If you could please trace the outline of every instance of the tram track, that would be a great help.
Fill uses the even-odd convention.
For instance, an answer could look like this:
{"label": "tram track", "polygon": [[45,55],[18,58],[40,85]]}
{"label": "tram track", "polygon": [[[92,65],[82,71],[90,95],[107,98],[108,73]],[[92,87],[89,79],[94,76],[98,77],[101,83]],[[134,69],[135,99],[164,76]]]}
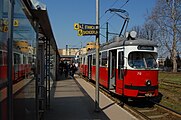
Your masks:
{"label": "tram track", "polygon": [[[113,93],[109,91],[103,87],[101,85],[100,89],[100,93],[101,92],[112,100],[118,105],[131,113],[139,119],[142,120],[181,120],[181,113],[180,113],[160,104],[153,101],[147,100],[141,101],[143,100],[130,101],[126,102],[124,101],[124,97],[122,97]],[[85,80],[95,87],[95,85],[91,80],[90,82],[87,78],[81,77]]]}
{"label": "tram track", "polygon": [[161,82],[160,84],[171,87],[177,88],[181,88],[181,84],[171,82],[163,81],[165,82]]}

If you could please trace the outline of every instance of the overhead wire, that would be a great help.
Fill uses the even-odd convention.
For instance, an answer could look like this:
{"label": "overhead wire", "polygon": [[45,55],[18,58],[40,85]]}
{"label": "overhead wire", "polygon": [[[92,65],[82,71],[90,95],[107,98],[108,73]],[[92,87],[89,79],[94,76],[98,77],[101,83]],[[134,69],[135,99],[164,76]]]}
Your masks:
{"label": "overhead wire", "polygon": [[[119,0],[117,0],[109,7],[113,7],[118,1]],[[103,18],[104,17],[106,13],[104,13],[99,19],[99,20]],[[91,36],[90,37],[86,39],[86,41],[90,40]]]}
{"label": "overhead wire", "polygon": [[[118,1],[119,0],[117,0],[109,7],[113,7]],[[104,13],[99,19],[103,18],[106,13]]]}
{"label": "overhead wire", "polygon": [[[116,13],[112,14],[100,27],[100,29],[106,29],[102,27],[105,26],[103,25],[107,24],[107,22],[111,20],[114,16]],[[119,8],[119,9],[123,8],[129,1],[130,0],[128,0],[120,7]],[[119,0],[115,1],[111,7],[113,7],[118,1]],[[102,15],[104,16],[106,13],[106,12]],[[114,27],[109,23],[111,25],[112,29]],[[101,16],[100,20],[102,18]]]}
{"label": "overhead wire", "polygon": [[[106,22],[102,24],[100,28],[106,24],[111,18],[112,20],[112,18],[115,14],[115,13],[111,15],[106,21]],[[130,0],[127,0],[119,9],[123,8],[129,1]],[[115,1],[117,2],[119,0]],[[104,15],[106,14],[105,12]],[[113,6],[112,5],[112,7],[113,7]]]}
{"label": "overhead wire", "polygon": [[[115,14],[116,13],[113,14],[107,19],[105,23],[104,23],[100,26],[100,30],[111,18],[112,20],[112,18]],[[120,9],[126,5],[129,1],[130,0],[127,0],[120,8]],[[89,41],[92,36],[90,36],[85,40],[84,41],[84,42],[88,42],[88,39]],[[118,1],[119,0],[117,0],[109,7],[113,7]],[[100,20],[105,16],[106,12],[98,19]]]}

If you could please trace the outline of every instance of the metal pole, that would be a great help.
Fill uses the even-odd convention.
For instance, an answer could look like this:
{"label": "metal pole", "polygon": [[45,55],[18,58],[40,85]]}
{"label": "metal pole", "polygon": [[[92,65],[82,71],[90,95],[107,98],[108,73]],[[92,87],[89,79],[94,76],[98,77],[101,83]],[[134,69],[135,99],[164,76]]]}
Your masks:
{"label": "metal pole", "polygon": [[[96,82],[95,97],[95,110],[97,113],[100,109],[99,108],[99,31],[97,36],[96,34]],[[99,30],[99,0],[96,0],[96,23],[98,26],[98,32]]]}
{"label": "metal pole", "polygon": [[122,32],[127,21],[127,19],[125,19],[123,26],[120,32],[119,37],[121,36]]}
{"label": "metal pole", "polygon": [[13,62],[12,58],[13,52],[12,53],[13,49],[12,50],[13,46],[12,44],[13,40],[13,26],[14,10],[14,0],[10,0],[9,9],[8,24],[9,22],[8,27],[8,64],[9,62],[8,67],[8,74],[7,72],[8,76],[8,120],[13,120],[13,94],[12,96],[13,92],[13,90],[12,86],[13,88],[12,73],[12,62]]}
{"label": "metal pole", "polygon": [[108,41],[108,22],[106,22],[106,44]]}
{"label": "metal pole", "polygon": [[48,38],[46,38],[45,42],[44,40],[45,44],[45,55],[46,53],[45,57],[45,61],[46,59],[45,64],[46,64],[45,71],[45,81],[46,81],[45,85],[46,83],[45,87],[46,91],[45,92],[46,96],[45,94],[46,98],[45,100],[46,102],[46,109],[48,109],[48,95],[47,97],[48,93],[47,95],[48,87],[48,81],[47,77],[48,69],[48,64],[47,66],[48,62],[48,59],[47,61],[48,55],[48,50],[47,49],[48,45],[47,41],[48,43]]}
{"label": "metal pole", "polygon": [[68,45],[66,45],[66,55],[68,55]]}
{"label": "metal pole", "polygon": [[50,67],[51,67],[50,64],[50,38],[48,41],[48,51],[49,57],[48,62],[49,60],[48,64],[49,63],[48,76],[49,74],[48,79],[48,86],[49,92],[48,90],[49,97],[48,99],[49,103],[48,101],[49,105],[48,107],[50,110],[50,96],[51,98],[50,93],[50,72],[51,74]]}
{"label": "metal pole", "polygon": [[38,32],[39,28],[39,26],[38,28],[39,24],[37,19],[35,22],[36,31],[35,29],[36,33],[36,52],[35,50],[36,54],[35,69],[35,74],[34,72],[35,78],[35,89],[36,93],[35,91],[36,95],[35,93],[36,101],[36,107],[35,105],[36,109],[36,120],[39,120],[40,116],[39,115],[39,107],[38,92],[38,80],[39,80],[37,72],[38,70],[39,72],[38,68],[37,59],[38,49],[38,45],[39,31]]}

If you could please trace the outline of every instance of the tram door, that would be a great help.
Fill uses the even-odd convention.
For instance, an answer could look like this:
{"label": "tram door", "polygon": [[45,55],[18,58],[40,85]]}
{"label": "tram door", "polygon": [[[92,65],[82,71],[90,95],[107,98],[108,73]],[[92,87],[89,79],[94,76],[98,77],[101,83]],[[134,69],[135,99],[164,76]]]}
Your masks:
{"label": "tram door", "polygon": [[118,71],[117,73],[118,73],[117,77],[118,75],[118,79],[116,81],[116,85],[117,83],[116,88],[116,92],[120,94],[123,94],[124,82],[124,53],[123,49],[118,49],[120,50],[117,50],[118,61],[117,59],[118,67],[118,69],[117,67]]}
{"label": "tram door", "polygon": [[89,55],[88,58],[88,78],[91,79],[92,71],[92,64],[91,66],[92,60],[92,55]]}
{"label": "tram door", "polygon": [[116,50],[113,50],[109,51],[109,89],[114,91],[115,90],[116,80],[116,70],[117,56],[117,51]]}

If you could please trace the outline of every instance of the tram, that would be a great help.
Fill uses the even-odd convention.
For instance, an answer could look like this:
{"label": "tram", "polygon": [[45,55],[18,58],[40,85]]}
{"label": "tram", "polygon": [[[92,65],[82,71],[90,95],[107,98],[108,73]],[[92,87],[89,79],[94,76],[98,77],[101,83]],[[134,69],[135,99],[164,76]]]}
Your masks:
{"label": "tram", "polygon": [[[128,98],[132,98],[153,97],[158,96],[158,66],[156,61],[158,56],[157,51],[157,43],[149,40],[136,38],[136,33],[137,32],[133,31],[128,34],[126,38],[121,37],[117,37],[113,38],[111,42],[101,45],[99,55],[100,55],[99,64],[100,64],[99,71],[99,84],[109,90],[109,91]],[[84,76],[91,80],[95,81],[96,75],[96,53],[95,49],[90,51],[86,54],[80,56],[80,73]]]}

